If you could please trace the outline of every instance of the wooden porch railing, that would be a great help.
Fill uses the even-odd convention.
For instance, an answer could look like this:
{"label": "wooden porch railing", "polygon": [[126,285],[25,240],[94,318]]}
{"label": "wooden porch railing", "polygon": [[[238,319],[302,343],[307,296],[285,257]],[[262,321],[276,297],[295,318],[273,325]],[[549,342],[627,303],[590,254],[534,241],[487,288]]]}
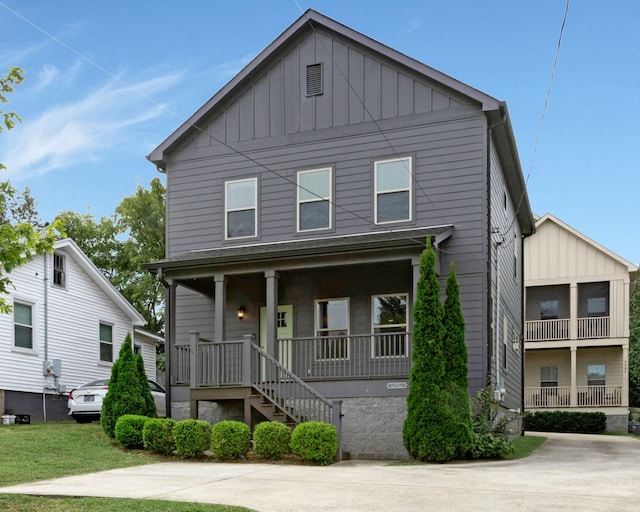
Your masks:
{"label": "wooden porch railing", "polygon": [[525,322],[525,341],[548,341],[565,340],[569,339],[569,319],[554,319],[550,320],[530,320]]}
{"label": "wooden porch railing", "polygon": [[571,389],[569,386],[547,387],[525,387],[525,408],[553,408],[576,407],[589,407],[622,406],[622,386],[618,385],[608,385],[604,386],[576,386],[577,403],[571,403]]}
{"label": "wooden porch railing", "polygon": [[610,317],[591,317],[587,318],[578,318],[578,331],[577,335],[578,339],[605,338],[610,337]]}

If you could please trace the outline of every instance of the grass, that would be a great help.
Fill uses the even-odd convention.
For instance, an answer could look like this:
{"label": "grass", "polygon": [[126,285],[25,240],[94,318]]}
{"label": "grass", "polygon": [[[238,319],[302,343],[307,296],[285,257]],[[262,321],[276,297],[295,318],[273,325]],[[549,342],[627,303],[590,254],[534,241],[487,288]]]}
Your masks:
{"label": "grass", "polygon": [[530,455],[546,441],[548,437],[525,435],[517,438],[512,443],[514,450],[512,453],[504,457],[505,460],[514,460],[526,457]]}
{"label": "grass", "polygon": [[[105,435],[99,423],[81,424],[69,422],[0,426],[0,487],[8,486],[73,475],[155,463],[168,459],[140,450],[124,450]],[[153,511],[240,512],[251,510],[242,507],[174,502],[166,501],[99,498],[47,497],[0,494],[0,509],[8,512],[21,511],[97,511]]]}

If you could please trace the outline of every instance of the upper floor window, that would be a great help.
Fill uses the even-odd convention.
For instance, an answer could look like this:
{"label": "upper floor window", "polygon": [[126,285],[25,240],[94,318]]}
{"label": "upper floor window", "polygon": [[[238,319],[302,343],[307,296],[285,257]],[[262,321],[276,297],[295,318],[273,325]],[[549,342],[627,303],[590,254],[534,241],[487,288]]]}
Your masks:
{"label": "upper floor window", "polygon": [[542,300],[540,303],[540,320],[550,320],[558,318],[558,300],[553,299],[551,300]]}
{"label": "upper floor window", "polygon": [[66,257],[63,255],[58,253],[54,253],[53,258],[53,283],[54,285],[62,288],[66,287]]}
{"label": "upper floor window", "polygon": [[101,322],[99,326],[99,338],[100,340],[99,345],[100,362],[113,362],[113,326],[109,324],[103,323]]}
{"label": "upper floor window", "polygon": [[225,239],[253,237],[257,236],[256,230],[257,222],[257,178],[252,178],[227,182],[225,190],[225,218],[226,232]]}
{"label": "upper floor window", "polygon": [[315,324],[316,338],[318,338],[316,348],[316,359],[348,359],[349,309],[349,300],[345,298],[337,299],[317,300],[315,304],[316,313]]}
{"label": "upper floor window", "polygon": [[405,221],[411,220],[411,205],[412,161],[409,157],[374,162],[375,198],[375,224]]}
{"label": "upper floor window", "polygon": [[602,386],[606,385],[606,366],[603,364],[594,364],[590,365],[587,365],[587,386]]}
{"label": "upper floor window", "polygon": [[407,352],[408,338],[406,333],[407,329],[407,310],[408,294],[395,294],[393,295],[381,295],[372,297],[372,319],[374,338],[373,353],[375,357],[391,357],[406,356]]}
{"label": "upper floor window", "polygon": [[546,366],[540,368],[540,383],[541,387],[558,387],[558,366]]}
{"label": "upper floor window", "polygon": [[34,349],[33,316],[33,306],[29,304],[17,302],[14,302],[13,306],[14,328],[14,346],[19,348],[30,349]]}
{"label": "upper floor window", "polygon": [[305,231],[331,228],[331,169],[328,168],[314,170],[300,171],[297,176],[298,231]]}

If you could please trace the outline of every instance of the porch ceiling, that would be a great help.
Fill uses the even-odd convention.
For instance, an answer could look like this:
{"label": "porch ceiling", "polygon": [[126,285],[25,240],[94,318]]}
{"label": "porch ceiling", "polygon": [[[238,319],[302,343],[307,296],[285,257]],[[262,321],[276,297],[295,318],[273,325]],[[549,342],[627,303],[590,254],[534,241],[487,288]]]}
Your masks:
{"label": "porch ceiling", "polygon": [[389,231],[343,236],[281,242],[245,245],[194,251],[144,265],[151,273],[164,273],[206,266],[206,267],[225,266],[250,263],[255,264],[277,261],[281,264],[286,260],[359,254],[393,249],[394,250],[419,249],[424,246],[426,236],[434,237],[436,245],[453,234],[453,225],[442,225],[423,228]]}

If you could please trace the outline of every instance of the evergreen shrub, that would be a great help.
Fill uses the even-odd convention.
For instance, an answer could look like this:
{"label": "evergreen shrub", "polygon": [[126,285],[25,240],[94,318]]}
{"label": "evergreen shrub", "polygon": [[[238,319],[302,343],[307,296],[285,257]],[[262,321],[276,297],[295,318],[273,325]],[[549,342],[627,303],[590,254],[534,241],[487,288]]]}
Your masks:
{"label": "evergreen shrub", "polygon": [[173,433],[173,429],[176,423],[172,418],[151,418],[145,424],[143,430],[143,440],[144,448],[162,455],[171,455],[176,448]]}
{"label": "evergreen shrub", "polygon": [[501,458],[512,453],[514,449],[510,437],[509,425],[513,418],[501,411],[499,404],[494,398],[494,388],[490,385],[478,391],[472,402],[472,411],[473,429],[472,440],[468,455],[472,459],[492,459]]}
{"label": "evergreen shrub", "polygon": [[526,413],[524,419],[525,429],[530,431],[553,432],[576,433],[603,433],[606,429],[606,415],[602,412],[582,412],[560,411],[538,411],[540,412]]}
{"label": "evergreen shrub", "polygon": [[130,414],[125,414],[117,419],[115,427],[115,440],[121,445],[128,448],[140,449],[144,447],[143,436],[143,430],[145,425],[151,418],[142,415]]}
{"label": "evergreen shrub", "polygon": [[211,442],[211,446],[215,458],[222,460],[229,460],[244,457],[248,454],[249,444],[251,437],[251,431],[249,426],[242,422],[230,420],[225,420],[217,423],[212,427]]}
{"label": "evergreen shrub", "polygon": [[211,444],[211,425],[204,420],[188,419],[176,422],[173,428],[173,433],[176,449],[176,453],[179,457],[186,458],[194,458],[202,456],[204,452],[210,448]]}
{"label": "evergreen shrub", "polygon": [[326,423],[315,421],[310,421],[296,425],[291,437],[291,441],[290,445],[293,453],[308,462],[317,464],[326,465],[333,463],[338,449],[338,437],[337,432],[334,426]]}
{"label": "evergreen shrub", "polygon": [[259,456],[274,460],[282,458],[285,454],[290,452],[290,445],[292,433],[291,429],[283,423],[273,421],[269,422],[264,422],[260,423],[255,427],[253,435],[253,448],[255,453]]}

